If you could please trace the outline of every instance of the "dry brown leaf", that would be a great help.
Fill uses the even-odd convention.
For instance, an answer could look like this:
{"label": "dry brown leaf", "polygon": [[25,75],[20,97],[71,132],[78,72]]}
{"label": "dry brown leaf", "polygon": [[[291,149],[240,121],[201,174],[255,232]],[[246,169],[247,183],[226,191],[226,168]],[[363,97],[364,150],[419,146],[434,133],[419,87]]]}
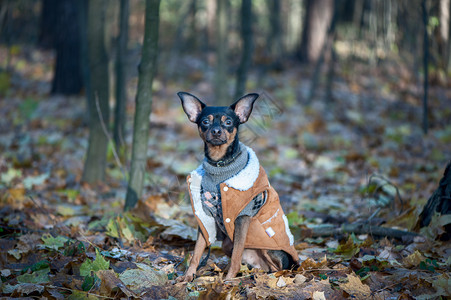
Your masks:
{"label": "dry brown leaf", "polygon": [[100,278],[101,282],[100,291],[102,295],[112,295],[117,294],[115,290],[119,289],[128,297],[136,297],[136,295],[124,285],[124,283],[118,278],[113,270],[100,270],[96,272],[96,275]]}
{"label": "dry brown leaf", "polygon": [[209,284],[214,283],[214,282],[219,280],[219,277],[217,276],[202,276],[195,279],[194,282],[200,285],[205,285]]}
{"label": "dry brown leaf", "polygon": [[298,269],[299,270],[304,270],[319,269],[327,265],[327,259],[325,255],[322,260],[319,262],[317,262],[311,258],[309,258],[303,261]]}
{"label": "dry brown leaf", "polygon": [[403,259],[403,264],[407,267],[415,267],[419,265],[420,263],[426,259],[418,250],[414,250],[416,251]]}
{"label": "dry brown leaf", "polygon": [[255,278],[257,288],[258,287],[265,287],[276,288],[278,279],[273,275],[271,274],[261,274],[257,275],[256,273]]}
{"label": "dry brown leaf", "polygon": [[361,282],[360,278],[352,274],[348,274],[347,276],[348,282],[346,283],[340,283],[339,285],[342,290],[346,291],[349,295],[353,296],[358,299],[370,299],[371,293],[370,287],[366,285]]}
{"label": "dry brown leaf", "polygon": [[212,271],[217,272],[222,272],[222,271],[214,262],[213,265],[214,270]]}
{"label": "dry brown leaf", "polygon": [[309,244],[305,242],[302,242],[295,245],[295,247],[296,250],[303,250],[309,248],[310,246]]}

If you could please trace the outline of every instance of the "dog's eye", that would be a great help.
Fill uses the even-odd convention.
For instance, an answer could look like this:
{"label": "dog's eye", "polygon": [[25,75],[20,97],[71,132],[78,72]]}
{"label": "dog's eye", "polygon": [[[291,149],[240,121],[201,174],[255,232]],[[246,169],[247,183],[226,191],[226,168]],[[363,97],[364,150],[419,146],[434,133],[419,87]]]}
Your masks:
{"label": "dog's eye", "polygon": [[227,126],[231,126],[232,125],[232,121],[229,119],[225,121],[225,125]]}
{"label": "dog's eye", "polygon": [[211,122],[207,119],[203,119],[205,120],[202,120],[202,124],[208,126],[210,123]]}

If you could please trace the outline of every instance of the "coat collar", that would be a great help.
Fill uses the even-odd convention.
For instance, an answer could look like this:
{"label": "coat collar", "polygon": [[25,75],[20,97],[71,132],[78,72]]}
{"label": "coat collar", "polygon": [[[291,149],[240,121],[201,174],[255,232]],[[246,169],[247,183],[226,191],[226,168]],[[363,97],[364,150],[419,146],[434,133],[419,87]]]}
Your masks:
{"label": "coat collar", "polygon": [[[240,191],[245,191],[249,189],[253,186],[259,175],[260,166],[259,161],[254,151],[250,147],[245,146],[249,156],[249,159],[247,164],[239,173],[225,181],[225,184],[230,187]],[[198,168],[191,172],[191,176],[203,176],[205,172],[201,164]]]}

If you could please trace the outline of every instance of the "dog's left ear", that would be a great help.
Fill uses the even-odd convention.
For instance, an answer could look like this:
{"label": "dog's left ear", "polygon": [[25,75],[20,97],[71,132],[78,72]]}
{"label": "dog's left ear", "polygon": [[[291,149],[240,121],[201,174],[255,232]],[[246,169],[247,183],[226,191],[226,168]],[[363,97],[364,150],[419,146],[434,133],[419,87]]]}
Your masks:
{"label": "dog's left ear", "polygon": [[252,111],[254,102],[256,101],[259,96],[259,95],[255,93],[251,93],[246,95],[242,97],[230,106],[231,109],[235,112],[239,119],[241,124],[247,122],[248,119]]}

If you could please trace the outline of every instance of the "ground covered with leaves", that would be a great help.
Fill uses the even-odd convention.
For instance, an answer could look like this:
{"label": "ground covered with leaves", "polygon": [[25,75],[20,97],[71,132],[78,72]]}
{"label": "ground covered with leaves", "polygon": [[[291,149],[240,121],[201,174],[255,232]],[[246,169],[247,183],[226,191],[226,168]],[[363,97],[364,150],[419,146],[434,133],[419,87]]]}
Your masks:
{"label": "ground covered with leaves", "polygon": [[[200,96],[212,94],[211,68],[191,57],[181,59],[179,70],[197,65],[195,71],[172,80],[156,80],[144,199],[135,211],[122,213],[126,188],[129,148],[117,149],[122,161],[115,160],[112,145],[108,153],[109,164],[106,183],[92,186],[80,182],[87,143],[85,98],[49,96],[52,54],[19,47],[12,57],[13,73],[5,79],[0,104],[0,287],[2,296],[16,297],[79,298],[107,298],[134,297],[156,299],[220,298],[225,299],[437,299],[451,297],[451,249],[448,242],[440,240],[444,225],[451,223],[449,216],[435,216],[428,228],[415,228],[421,209],[438,184],[449,156],[451,137],[451,93],[445,83],[437,83],[431,88],[429,133],[425,136],[421,129],[421,91],[418,79],[405,66],[393,61],[371,66],[343,60],[333,86],[333,99],[322,100],[322,89],[314,101],[305,101],[309,86],[309,73],[296,66],[278,73],[251,74],[249,89],[261,93],[250,122],[242,130],[242,141],[254,149],[279,194],[293,233],[301,264],[298,269],[268,274],[243,266],[237,278],[229,282],[222,281],[228,260],[215,244],[210,258],[192,283],[176,283],[187,267],[196,236],[196,225],[186,194],[185,175],[198,165],[203,156],[203,147],[196,130],[183,113],[175,94],[182,89]],[[135,80],[130,80],[129,120],[126,144],[130,146]]]}

